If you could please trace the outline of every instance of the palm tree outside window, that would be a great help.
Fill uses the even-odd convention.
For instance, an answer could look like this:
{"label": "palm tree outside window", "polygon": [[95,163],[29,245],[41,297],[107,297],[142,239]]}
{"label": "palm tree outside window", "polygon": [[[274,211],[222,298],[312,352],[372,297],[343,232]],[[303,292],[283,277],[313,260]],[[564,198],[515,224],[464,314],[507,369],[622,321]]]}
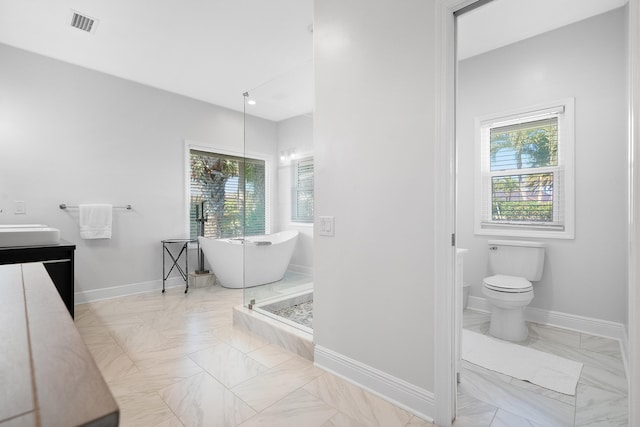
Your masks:
{"label": "palm tree outside window", "polygon": [[235,156],[195,149],[189,149],[189,222],[190,238],[195,238],[198,234],[198,226],[196,220],[196,212],[200,206],[204,207],[203,215],[207,220],[204,225],[204,236],[215,238],[234,238],[249,235],[262,235],[268,232],[268,214],[266,176],[266,164],[264,160]]}
{"label": "palm tree outside window", "polygon": [[481,147],[480,152],[481,191],[478,223],[475,228],[482,234],[527,235],[534,236],[538,233],[557,233],[551,237],[571,238],[573,234],[573,133],[568,127],[572,126],[573,119],[567,120],[568,114],[573,114],[573,103],[568,100],[563,104],[542,109],[524,111],[518,114],[491,118],[477,121]]}

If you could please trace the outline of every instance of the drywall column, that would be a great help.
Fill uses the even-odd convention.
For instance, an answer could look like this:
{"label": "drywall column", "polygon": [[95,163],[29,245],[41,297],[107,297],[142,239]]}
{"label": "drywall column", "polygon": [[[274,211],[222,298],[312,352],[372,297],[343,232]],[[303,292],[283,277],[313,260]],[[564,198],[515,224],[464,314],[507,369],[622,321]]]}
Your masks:
{"label": "drywall column", "polygon": [[[314,237],[315,262],[314,277],[315,290],[314,339],[316,343],[316,363],[330,367],[344,376],[426,415],[432,410],[434,346],[433,341],[433,312],[434,112],[434,1],[404,0],[401,5],[393,0],[365,1],[324,0],[315,2],[314,26],[315,77],[314,141],[315,165],[315,216],[335,216],[335,233],[334,237],[320,236],[317,222]],[[388,386],[365,374],[374,372],[386,380]]]}

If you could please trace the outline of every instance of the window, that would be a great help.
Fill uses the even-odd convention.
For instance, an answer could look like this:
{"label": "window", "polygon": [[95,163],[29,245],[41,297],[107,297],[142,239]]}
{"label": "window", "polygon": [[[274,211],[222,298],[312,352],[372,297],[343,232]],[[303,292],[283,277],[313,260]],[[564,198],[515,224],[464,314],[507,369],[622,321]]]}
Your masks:
{"label": "window", "polygon": [[202,217],[202,208],[207,219],[204,228],[205,237],[222,238],[240,237],[246,235],[259,235],[267,233],[266,176],[265,160],[247,158],[193,149],[189,149],[189,222],[190,238],[197,238],[200,225],[196,220],[198,212]]}
{"label": "window", "polygon": [[512,236],[574,238],[573,209],[574,190],[573,175],[573,100],[567,100],[561,103],[529,109],[510,114],[477,119],[477,133],[479,137],[479,158],[480,164],[478,177],[476,233],[482,234]]}
{"label": "window", "polygon": [[314,169],[313,158],[307,158],[298,160],[293,163],[293,183],[292,206],[292,221],[309,223],[313,223],[314,207]]}

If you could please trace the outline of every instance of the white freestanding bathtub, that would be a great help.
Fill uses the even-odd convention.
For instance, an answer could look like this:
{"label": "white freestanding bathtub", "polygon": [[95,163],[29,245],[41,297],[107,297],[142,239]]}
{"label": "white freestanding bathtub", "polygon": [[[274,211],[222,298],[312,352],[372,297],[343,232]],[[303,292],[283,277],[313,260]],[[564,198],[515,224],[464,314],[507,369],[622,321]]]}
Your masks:
{"label": "white freestanding bathtub", "polygon": [[278,281],[284,276],[294,250],[298,235],[298,231],[284,231],[270,235],[250,236],[239,239],[213,239],[200,236],[198,240],[201,248],[211,268],[217,279],[223,287],[232,288],[251,287]]}

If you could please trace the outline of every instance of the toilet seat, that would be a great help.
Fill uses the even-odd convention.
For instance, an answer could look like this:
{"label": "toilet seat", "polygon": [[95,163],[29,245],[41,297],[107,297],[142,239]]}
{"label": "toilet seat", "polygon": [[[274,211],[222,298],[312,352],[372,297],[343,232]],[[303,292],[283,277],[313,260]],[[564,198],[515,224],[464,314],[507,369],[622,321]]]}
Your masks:
{"label": "toilet seat", "polygon": [[511,293],[521,293],[530,292],[533,290],[531,282],[522,277],[517,276],[497,275],[486,277],[483,281],[483,286],[488,289],[498,292]]}

